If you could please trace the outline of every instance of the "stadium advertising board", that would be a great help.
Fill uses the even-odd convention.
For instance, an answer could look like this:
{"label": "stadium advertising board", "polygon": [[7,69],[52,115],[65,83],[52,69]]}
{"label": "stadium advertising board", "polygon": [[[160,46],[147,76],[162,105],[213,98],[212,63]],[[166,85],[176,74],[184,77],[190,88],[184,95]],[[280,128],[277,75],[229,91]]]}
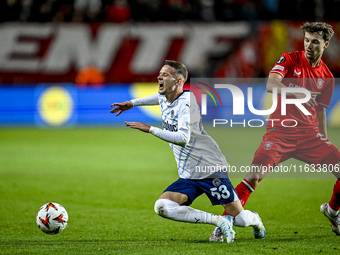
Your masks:
{"label": "stadium advertising board", "polygon": [[[33,86],[32,85],[0,86],[0,126],[27,126],[58,127],[84,125],[123,125],[124,121],[141,121],[160,125],[160,113],[159,106],[138,107],[124,114],[124,119],[117,118],[109,112],[112,103],[128,99],[145,97],[158,92],[158,83],[134,83],[132,84],[114,84],[110,86],[94,87],[78,87],[73,84],[44,84]],[[201,86],[206,90],[192,89],[195,94],[199,104],[206,113],[201,113],[206,127],[215,125],[216,126],[229,128],[236,127],[262,127],[266,125],[268,116],[254,113],[254,109],[265,112],[271,108],[272,94],[266,92],[264,81],[252,84],[252,101],[253,111],[248,103],[244,105],[242,114],[233,114],[234,105],[232,92],[225,88],[216,88],[217,95],[209,87]],[[335,87],[331,103],[327,111],[329,127],[340,127],[340,82]],[[248,98],[249,86],[239,84],[238,88],[244,98]],[[206,102],[201,102],[204,97]]]}
{"label": "stadium advertising board", "polygon": [[[107,83],[154,82],[157,74],[165,59],[178,60],[185,63],[193,76],[216,77],[264,77],[279,57],[279,53],[303,49],[301,38],[300,23],[276,21],[266,23],[252,24],[244,22],[192,24],[161,23],[141,24],[129,24],[119,25],[103,23],[96,24],[30,23],[0,23],[0,82],[4,84],[20,84],[74,82],[77,73],[80,68],[92,64],[103,70]],[[336,42],[340,40],[337,32],[329,48],[325,51],[324,60],[335,75],[340,73],[340,53]],[[274,31],[284,31],[278,35]]]}

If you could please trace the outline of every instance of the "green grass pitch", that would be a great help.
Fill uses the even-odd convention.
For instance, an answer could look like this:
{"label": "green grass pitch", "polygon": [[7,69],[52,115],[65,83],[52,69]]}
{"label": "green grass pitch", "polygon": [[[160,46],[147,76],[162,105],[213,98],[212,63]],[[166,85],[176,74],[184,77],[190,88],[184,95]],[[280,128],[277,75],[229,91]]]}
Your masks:
{"label": "green grass pitch", "polygon": [[[148,134],[127,128],[32,129],[0,129],[0,254],[313,254],[317,253],[330,254],[340,254],[340,236],[336,236],[331,230],[330,224],[319,211],[319,206],[330,199],[335,178],[266,178],[252,195],[245,209],[255,210],[260,214],[267,230],[267,234],[265,240],[254,240],[251,228],[236,228],[237,238],[234,244],[220,243],[210,243],[208,239],[214,227],[210,225],[181,223],[164,219],[155,214],[153,208],[155,201],[169,184],[178,178],[174,157],[168,144]],[[226,129],[210,132],[220,145],[229,162],[238,166],[250,164],[254,153],[264,133],[264,129]],[[50,236],[40,231],[35,223],[35,215],[40,206],[48,202],[56,202],[62,204],[69,213],[69,222],[67,227],[61,234]],[[208,199],[203,195],[193,203],[192,207],[218,214],[222,213],[222,207],[212,207]],[[329,129],[329,137],[335,145],[340,146],[339,129]],[[241,178],[231,178],[232,183],[236,186]]]}

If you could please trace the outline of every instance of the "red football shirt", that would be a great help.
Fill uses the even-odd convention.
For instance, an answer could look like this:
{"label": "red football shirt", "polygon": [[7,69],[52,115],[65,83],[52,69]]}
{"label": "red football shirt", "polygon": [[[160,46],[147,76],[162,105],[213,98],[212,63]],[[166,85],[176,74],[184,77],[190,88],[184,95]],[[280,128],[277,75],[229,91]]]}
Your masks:
{"label": "red football shirt", "polygon": [[[300,111],[300,109],[293,104],[286,104],[286,115],[281,115],[281,96],[278,94],[278,104],[276,110],[271,114],[269,119],[274,121],[268,121],[267,130],[274,127],[281,130],[283,126],[293,126],[297,124],[296,128],[288,127],[284,128],[283,130],[288,131],[287,128],[291,131],[298,129],[303,129],[318,128],[318,122],[317,115],[319,107],[328,107],[331,100],[334,87],[334,77],[322,59],[319,65],[315,67],[311,67],[304,55],[304,51],[296,51],[289,53],[283,53],[279,60],[269,73],[279,73],[283,78],[282,83],[288,87],[293,87],[297,88],[300,87],[305,88],[310,91],[321,92],[316,99],[318,106],[314,107],[309,107],[304,104],[303,105],[312,115],[306,115]],[[289,121],[290,118],[296,121]]]}

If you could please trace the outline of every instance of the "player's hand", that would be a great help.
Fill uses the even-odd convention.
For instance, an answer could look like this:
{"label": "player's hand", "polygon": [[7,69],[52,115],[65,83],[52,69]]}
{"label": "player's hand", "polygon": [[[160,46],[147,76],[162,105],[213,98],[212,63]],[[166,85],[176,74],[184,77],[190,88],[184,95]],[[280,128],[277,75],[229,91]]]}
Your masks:
{"label": "player's hand", "polygon": [[134,129],[138,129],[144,132],[148,133],[150,129],[150,126],[140,122],[125,122],[126,126],[128,126]]}
{"label": "player's hand", "polygon": [[111,104],[111,107],[115,106],[117,106],[110,111],[112,113],[114,113],[119,112],[115,115],[117,116],[121,114],[123,112],[132,108],[133,107],[133,103],[130,101],[126,101],[122,103],[115,103]]}
{"label": "player's hand", "polygon": [[311,95],[311,99],[307,102],[305,103],[306,105],[311,107],[316,106],[317,106],[316,97],[320,94],[322,93],[320,92],[313,92],[312,90]]}
{"label": "player's hand", "polygon": [[[311,95],[311,97],[309,101],[305,103],[307,107],[308,106],[310,107],[317,106],[316,97],[320,94],[322,93],[320,92],[318,92],[310,91]],[[307,96],[303,93],[294,93],[295,98],[299,99],[304,98]]]}

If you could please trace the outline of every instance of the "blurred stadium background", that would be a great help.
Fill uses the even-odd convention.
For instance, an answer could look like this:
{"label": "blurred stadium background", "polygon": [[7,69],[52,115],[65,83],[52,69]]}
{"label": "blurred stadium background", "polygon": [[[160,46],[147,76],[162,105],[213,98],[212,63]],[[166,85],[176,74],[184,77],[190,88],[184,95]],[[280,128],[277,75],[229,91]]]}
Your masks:
{"label": "blurred stadium background", "polygon": [[[302,36],[299,27],[304,21],[324,20],[332,24],[336,33],[325,53],[324,60],[337,78],[340,74],[340,50],[337,46],[340,39],[340,1],[334,0],[297,1],[279,0],[161,0],[76,0],[72,1],[58,0],[3,0],[0,4],[0,126],[51,126],[56,127],[86,125],[115,125],[122,122],[108,114],[109,105],[114,102],[147,95],[158,91],[154,84],[157,74],[165,59],[179,60],[187,65],[191,78],[209,77],[226,78],[263,78],[283,52],[303,49]],[[328,112],[330,126],[340,126],[339,83],[337,83],[330,108]],[[158,121],[156,109],[135,111],[130,118],[152,122]],[[265,97],[264,84],[261,91],[254,104],[262,105]]]}

